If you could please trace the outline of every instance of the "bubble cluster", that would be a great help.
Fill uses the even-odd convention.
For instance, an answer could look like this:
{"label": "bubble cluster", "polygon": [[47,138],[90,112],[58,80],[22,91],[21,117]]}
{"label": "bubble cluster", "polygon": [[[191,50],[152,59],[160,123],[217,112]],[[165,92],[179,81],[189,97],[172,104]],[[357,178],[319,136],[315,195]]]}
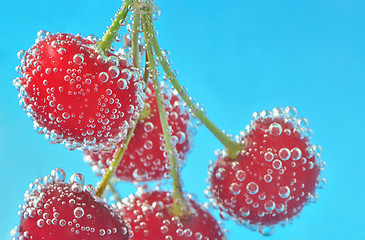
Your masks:
{"label": "bubble cluster", "polygon": [[24,193],[24,204],[21,205],[19,213],[21,220],[21,224],[13,229],[12,234],[14,240],[39,239],[52,239],[56,240],[67,239],[73,240],[80,239],[105,239],[101,237],[106,235],[106,239],[111,239],[119,240],[128,239],[128,230],[122,218],[117,212],[116,208],[111,207],[94,195],[94,189],[88,185],[84,186],[84,179],[82,175],[78,173],[71,176],[69,183],[65,183],[65,172],[61,169],[54,169],[51,174],[43,178],[38,179],[29,185],[29,189]]}
{"label": "bubble cluster", "polygon": [[217,151],[218,160],[209,168],[210,182],[207,193],[214,207],[218,208],[223,213],[231,217],[241,224],[257,230],[264,235],[272,234],[277,224],[284,225],[291,222],[294,217],[298,216],[304,206],[309,203],[315,202],[317,198],[316,189],[325,185],[326,180],[319,175],[324,171],[325,164],[321,159],[321,147],[310,143],[311,131],[309,127],[308,120],[303,118],[297,118],[297,110],[291,106],[285,109],[275,108],[271,111],[266,111],[254,113],[252,122],[241,135],[240,141],[245,146],[236,160],[229,159],[225,151]]}
{"label": "bubble cluster", "polygon": [[63,143],[70,151],[77,148],[100,149],[108,149],[126,136],[126,132],[133,124],[133,120],[137,118],[144,105],[144,95],[140,72],[127,64],[127,60],[108,52],[106,56],[96,45],[96,39],[92,37],[83,38],[79,35],[63,34],[52,34],[42,31],[35,43],[28,51],[21,50],[18,55],[21,64],[16,69],[22,76],[15,79],[13,83],[19,93],[20,104],[34,123],[34,127],[37,132],[45,135],[46,139],[52,143]]}
{"label": "bubble cluster", "polygon": [[173,240],[186,240],[190,239],[199,240],[221,240],[226,239],[225,234],[218,223],[205,207],[202,206],[187,195],[189,214],[182,217],[175,216],[170,213],[173,201],[171,193],[162,191],[145,191],[137,195],[132,195],[128,198],[124,199],[121,208],[121,213],[124,217],[127,225],[130,231],[129,234],[130,240],[144,239],[155,240],[160,240],[164,239]]}
{"label": "bubble cluster", "polygon": [[[116,177],[121,180],[133,182],[141,182],[161,179],[169,172],[170,166],[166,155],[162,128],[155,95],[151,82],[147,88],[145,107],[138,122],[132,138],[118,168],[115,173]],[[184,160],[192,144],[194,128],[191,116],[182,103],[182,101],[176,93],[170,90],[167,86],[163,85],[162,89],[165,100],[165,109],[168,114],[167,118],[171,131],[172,138],[180,160]],[[90,164],[97,174],[102,175],[108,168],[115,154],[118,149],[114,149],[108,152],[101,151],[97,152],[89,151],[84,151],[84,160]]]}

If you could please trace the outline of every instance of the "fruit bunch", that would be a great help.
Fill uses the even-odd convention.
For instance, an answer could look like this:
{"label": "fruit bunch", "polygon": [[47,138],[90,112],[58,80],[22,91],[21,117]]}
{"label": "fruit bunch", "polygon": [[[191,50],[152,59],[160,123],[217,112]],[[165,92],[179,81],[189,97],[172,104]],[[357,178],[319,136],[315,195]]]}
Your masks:
{"label": "fruit bunch", "polygon": [[[102,39],[92,36],[86,37],[64,33],[52,33],[40,31],[34,45],[18,53],[20,64],[17,69],[21,76],[16,78],[13,83],[19,92],[20,104],[33,122],[35,130],[52,143],[62,143],[69,150],[83,150],[84,158],[102,179],[98,186],[84,185],[84,177],[79,173],[72,175],[69,182],[65,182],[65,172],[61,169],[54,169],[50,175],[33,182],[25,193],[20,212],[20,225],[13,229],[14,239],[133,239],[137,240],[188,239],[220,240],[226,238],[224,229],[208,210],[207,205],[203,205],[183,191],[180,170],[192,143],[196,119],[206,126],[223,145],[225,149],[217,151],[217,161],[210,166],[207,196],[212,206],[219,209],[223,219],[230,218],[265,235],[270,235],[276,225],[289,222],[298,215],[306,204],[316,199],[316,187],[322,186],[325,180],[319,177],[325,165],[320,159],[321,147],[310,144],[311,132],[306,119],[297,117],[296,108],[281,108],[255,113],[252,123],[234,139],[211,122],[199,104],[195,104],[178,81],[175,72],[171,69],[168,51],[161,51],[153,25],[160,11],[153,0],[126,0]],[[142,183],[134,195],[122,199],[114,188],[115,181]],[[126,45],[117,51],[112,43],[121,39],[117,30],[127,25],[128,33]],[[148,183],[162,180],[166,178],[170,185],[164,188],[149,189]],[[106,200],[106,188],[110,188],[118,201],[111,205]],[[158,81],[163,70],[163,82]],[[131,22],[126,24],[130,14]]]}

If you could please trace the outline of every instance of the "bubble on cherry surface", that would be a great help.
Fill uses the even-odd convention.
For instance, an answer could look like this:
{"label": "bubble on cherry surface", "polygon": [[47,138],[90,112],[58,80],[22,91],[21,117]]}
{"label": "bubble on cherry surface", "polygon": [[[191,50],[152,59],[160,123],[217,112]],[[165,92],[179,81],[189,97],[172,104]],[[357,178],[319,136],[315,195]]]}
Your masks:
{"label": "bubble on cherry surface", "polygon": [[74,210],[74,215],[76,218],[80,218],[84,216],[84,209],[81,207],[76,207]]}
{"label": "bubble on cherry surface", "polygon": [[259,188],[258,184],[254,182],[251,182],[247,184],[246,188],[248,193],[252,195],[256,194],[257,192],[258,194]]}
{"label": "bubble on cherry surface", "polygon": [[269,128],[270,134],[277,137],[278,136],[282,133],[282,128],[280,124],[276,123],[272,123]]}
{"label": "bubble on cherry surface", "polygon": [[245,180],[246,176],[246,175],[245,171],[241,170],[239,170],[236,172],[236,176],[237,180],[241,181],[240,182]]}
{"label": "bubble on cherry surface", "polygon": [[102,72],[99,74],[99,78],[100,82],[104,83],[108,81],[109,77],[107,73],[106,72]]}
{"label": "bubble on cherry surface", "polygon": [[226,170],[223,168],[219,168],[216,173],[215,175],[217,179],[224,180],[226,176]]}
{"label": "bubble on cherry surface", "polygon": [[281,169],[282,165],[282,162],[279,160],[277,159],[272,162],[272,167],[277,170]]}
{"label": "bubble on cherry surface", "polygon": [[84,62],[84,58],[82,54],[75,54],[73,57],[73,62],[78,65],[80,65]]}
{"label": "bubble on cherry surface", "polygon": [[108,72],[111,78],[113,79],[118,77],[120,73],[120,72],[119,68],[115,66],[111,66],[110,68],[109,66]]}
{"label": "bubble on cherry surface", "polygon": [[241,191],[241,187],[240,185],[236,183],[232,183],[230,187],[230,191],[235,195],[238,195]]}
{"label": "bubble on cherry surface", "polygon": [[289,159],[290,158],[290,154],[291,154],[289,150],[290,149],[284,148],[283,148],[279,150],[279,156],[281,160],[285,161]]}
{"label": "bubble on cherry surface", "polygon": [[280,197],[284,198],[288,198],[290,195],[290,188],[286,186],[282,187],[280,187],[278,193]]}
{"label": "bubble on cherry surface", "polygon": [[264,155],[265,160],[269,162],[271,162],[274,158],[274,154],[271,152],[266,152]]}

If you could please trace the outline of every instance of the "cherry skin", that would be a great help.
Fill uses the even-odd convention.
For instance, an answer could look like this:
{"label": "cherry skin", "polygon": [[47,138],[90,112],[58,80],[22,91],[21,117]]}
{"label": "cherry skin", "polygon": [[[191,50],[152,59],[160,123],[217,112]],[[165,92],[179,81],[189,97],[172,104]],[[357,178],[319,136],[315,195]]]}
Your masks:
{"label": "cherry skin", "polygon": [[169,239],[190,240],[194,239],[209,240],[221,240],[226,238],[219,225],[212,215],[207,210],[191,199],[189,199],[191,214],[185,217],[177,217],[172,215],[170,211],[173,201],[171,193],[162,191],[154,191],[150,192],[145,192],[138,196],[131,196],[123,201],[121,213],[123,215],[130,232],[130,240],[154,240]]}
{"label": "cherry skin", "polygon": [[[152,84],[150,83],[146,92],[145,107],[138,122],[132,138],[114,175],[120,180],[124,181],[135,182],[158,180],[164,177],[169,171],[169,163],[164,150],[164,146],[163,133],[154,90]],[[165,109],[168,113],[167,119],[172,131],[172,135],[175,140],[176,145],[176,149],[179,155],[180,160],[184,160],[187,153],[190,148],[192,137],[192,125],[190,113],[184,107],[178,95],[163,86],[163,96],[167,105]],[[109,152],[99,151],[101,152],[84,151],[84,158],[100,175],[107,170],[114,156],[118,149]],[[121,141],[118,145],[122,145]]]}
{"label": "cherry skin", "polygon": [[321,166],[320,154],[315,152],[320,146],[313,146],[304,134],[310,132],[307,120],[293,118],[289,114],[297,111],[293,108],[288,108],[284,111],[277,107],[272,113],[266,112],[255,114],[253,122],[241,140],[245,148],[235,160],[229,159],[224,152],[219,155],[210,175],[210,191],[216,206],[223,212],[234,218],[238,222],[258,227],[261,232],[266,227],[272,227],[279,223],[285,224],[291,220],[294,216],[298,215],[309,200],[314,199],[315,192]]}
{"label": "cherry skin", "polygon": [[61,240],[65,239],[74,240],[128,240],[128,230],[122,218],[115,209],[108,205],[99,198],[93,195],[94,191],[92,186],[83,186],[83,176],[80,174],[74,174],[68,184],[64,182],[64,173],[62,169],[56,169],[52,171],[52,175],[48,176],[43,179],[39,179],[30,185],[30,189],[24,194],[25,202],[21,208],[20,214],[21,218],[20,226],[16,228],[15,239],[44,239]]}
{"label": "cherry skin", "polygon": [[83,147],[108,148],[125,137],[125,132],[131,125],[134,118],[138,117],[138,112],[143,109],[143,96],[141,79],[137,71],[126,63],[128,62],[109,52],[105,55],[97,47],[95,40],[64,33],[48,34],[36,40],[38,41],[26,52],[22,50],[19,55],[21,62],[20,71],[22,77],[16,79],[14,83],[20,90],[20,101],[26,111],[33,121],[38,132],[46,134],[46,138],[53,143],[63,142],[71,149]]}

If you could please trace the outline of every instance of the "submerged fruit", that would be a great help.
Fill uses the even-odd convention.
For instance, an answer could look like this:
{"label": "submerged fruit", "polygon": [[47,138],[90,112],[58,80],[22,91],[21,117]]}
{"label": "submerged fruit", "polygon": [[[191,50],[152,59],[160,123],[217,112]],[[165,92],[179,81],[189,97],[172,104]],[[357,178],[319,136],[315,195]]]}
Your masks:
{"label": "submerged fruit", "polygon": [[64,33],[52,34],[46,33],[45,36],[41,36],[29,50],[19,52],[21,65],[18,69],[22,76],[14,81],[14,85],[19,89],[20,103],[34,122],[36,130],[40,133],[44,133],[50,142],[55,143],[64,142],[68,148],[73,149],[80,147],[103,149],[107,148],[124,138],[134,119],[138,117],[138,113],[143,109],[143,94],[140,74],[137,70],[127,65],[126,61],[109,52],[105,55],[98,47],[94,39]]}
{"label": "submerged fruit", "polygon": [[[149,84],[146,94],[145,107],[137,124],[134,134],[122,159],[118,167],[115,172],[115,176],[120,180],[124,181],[137,182],[158,180],[164,177],[164,175],[169,173],[169,162],[164,147],[164,142],[162,128],[155,95],[152,84]],[[165,109],[168,114],[167,118],[179,157],[179,159],[184,160],[187,153],[191,147],[192,137],[192,125],[190,113],[184,107],[178,95],[165,87],[163,89],[163,95],[166,105]],[[101,151],[96,152],[84,150],[84,160],[89,163],[97,173],[106,171],[118,149],[108,152]],[[121,141],[118,145],[122,145]]]}
{"label": "submerged fruit", "polygon": [[284,224],[300,213],[305,205],[315,199],[315,191],[318,184],[322,179],[318,176],[324,164],[320,161],[320,147],[311,144],[309,140],[311,131],[308,127],[308,121],[303,118],[297,119],[295,108],[288,108],[284,111],[280,108],[276,108],[271,112],[265,111],[260,114],[254,114],[254,119],[241,140],[244,145],[244,151],[235,159],[229,159],[223,151],[218,155],[218,159],[214,164],[210,174],[210,190],[215,206],[239,222],[257,227],[264,234],[270,234],[277,223]]}
{"label": "submerged fruit", "polygon": [[81,174],[73,174],[69,183],[64,182],[65,175],[62,169],[54,169],[51,175],[47,176],[43,179],[39,179],[32,183],[29,190],[25,192],[24,199],[25,203],[21,207],[20,213],[21,221],[19,226],[15,228],[14,235],[14,239],[22,240],[29,239],[76,240],[128,240],[128,230],[121,216],[117,213],[115,209],[109,206],[101,199],[94,195],[94,191],[93,186],[89,185],[84,186],[84,180]]}
{"label": "submerged fruit", "polygon": [[131,240],[152,240],[173,239],[186,240],[190,239],[213,240],[222,240],[226,238],[219,225],[212,215],[208,211],[191,199],[189,199],[191,214],[183,218],[171,215],[170,211],[173,201],[171,193],[162,191],[153,191],[151,192],[145,192],[138,196],[131,196],[123,201],[121,212],[125,219],[126,223],[129,228]]}

